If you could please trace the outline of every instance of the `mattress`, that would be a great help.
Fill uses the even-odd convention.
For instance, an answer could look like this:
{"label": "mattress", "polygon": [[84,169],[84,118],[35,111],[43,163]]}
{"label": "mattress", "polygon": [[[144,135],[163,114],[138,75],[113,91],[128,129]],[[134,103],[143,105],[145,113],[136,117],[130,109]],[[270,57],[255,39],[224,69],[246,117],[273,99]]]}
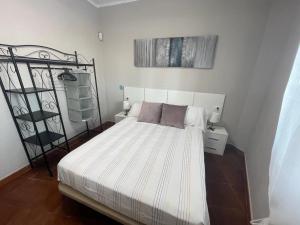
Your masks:
{"label": "mattress", "polygon": [[153,124],[137,122],[135,118],[126,118],[117,124],[65,156],[58,164],[58,180],[94,200],[110,208],[143,224],[175,224],[208,225],[209,221],[206,198],[203,137],[201,128],[189,127],[181,129]]}

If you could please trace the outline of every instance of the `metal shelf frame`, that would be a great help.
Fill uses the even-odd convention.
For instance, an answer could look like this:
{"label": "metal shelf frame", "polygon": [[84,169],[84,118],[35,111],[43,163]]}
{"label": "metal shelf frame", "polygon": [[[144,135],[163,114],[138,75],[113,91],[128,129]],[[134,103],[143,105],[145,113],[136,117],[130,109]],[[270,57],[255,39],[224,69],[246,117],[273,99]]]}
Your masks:
{"label": "metal shelf frame", "polygon": [[[57,93],[57,89],[55,86],[53,70],[64,70],[65,68],[76,67],[88,71],[89,68],[92,74],[93,72],[95,85],[94,90],[94,96],[96,100],[97,107],[100,126],[102,129],[102,124],[96,72],[94,59],[90,62],[82,56],[80,59],[76,51],[72,54],[63,52],[52,48],[36,45],[12,45],[0,44],[0,85],[24,149],[30,165],[33,169],[35,160],[43,157],[45,164],[50,176],[53,176],[47,155],[47,153],[56,148],[63,148],[69,152],[70,149],[62,116]],[[36,98],[37,105],[32,106],[31,96]],[[31,83],[30,87],[25,87],[24,79]],[[46,92],[50,96],[48,99],[43,96]],[[87,131],[89,134],[88,122],[86,122]],[[67,147],[58,147],[63,145]],[[29,74],[29,80],[27,74]]]}

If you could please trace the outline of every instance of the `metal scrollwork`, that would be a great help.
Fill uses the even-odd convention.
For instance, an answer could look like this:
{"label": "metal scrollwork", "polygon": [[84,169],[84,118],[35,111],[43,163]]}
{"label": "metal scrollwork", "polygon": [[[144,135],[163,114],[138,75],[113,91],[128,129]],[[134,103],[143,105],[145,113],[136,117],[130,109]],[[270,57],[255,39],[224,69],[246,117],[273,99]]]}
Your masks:
{"label": "metal scrollwork", "polygon": [[9,56],[9,51],[6,49],[0,47],[0,55],[7,56]]}
{"label": "metal scrollwork", "polygon": [[22,131],[27,132],[30,134],[35,134],[35,131],[32,123],[27,121],[21,121],[23,122],[19,122],[20,128]]}
{"label": "metal scrollwork", "polygon": [[58,117],[53,117],[47,120],[47,123],[50,130],[57,133],[62,133],[62,125],[59,117],[57,116]]}
{"label": "metal scrollwork", "polygon": [[16,72],[14,67],[11,63],[9,66],[9,68],[12,74],[13,72],[15,75]]}
{"label": "metal scrollwork", "polygon": [[[62,82],[57,79],[57,75],[66,69],[65,68],[85,70],[95,77],[94,64],[94,60],[90,61],[83,56],[76,53],[70,54],[48,47],[33,45],[0,45],[0,65],[1,87],[3,87],[7,103],[9,107],[23,142],[28,159],[31,165],[34,160],[41,156],[47,157],[43,153],[53,149],[59,143],[65,142],[68,149],[69,149],[64,125],[62,120],[62,116],[58,114],[61,111],[58,96],[65,90]],[[57,140],[52,144],[45,145],[31,144],[32,139],[36,134],[47,131],[64,135],[64,138]],[[97,87],[93,78],[91,91],[95,110],[93,110],[94,117],[89,122],[93,128],[101,119],[96,110],[97,102]],[[34,118],[27,116],[31,110],[34,114]],[[51,173],[50,166],[46,162],[50,175]],[[38,122],[34,121],[35,118],[40,118]],[[22,80],[26,76],[26,81]],[[45,112],[43,115],[41,111]],[[25,138],[32,137],[29,139]]]}
{"label": "metal scrollwork", "polygon": [[36,145],[31,144],[27,144],[27,148],[28,147],[30,151],[29,150],[30,157],[36,157],[41,151],[40,147],[39,147]]}
{"label": "metal scrollwork", "polygon": [[39,58],[44,59],[50,59],[50,53],[46,51],[42,50],[38,52]]}
{"label": "metal scrollwork", "polygon": [[[6,86],[6,89],[10,90],[11,89],[17,89],[17,83],[16,72],[12,63],[4,62],[2,63],[0,63],[0,73],[2,81],[4,86]],[[22,103],[25,104],[25,101],[24,96],[19,96],[20,102],[24,102]],[[8,93],[9,100],[12,101],[12,94],[10,93]]]}
{"label": "metal scrollwork", "polygon": [[52,89],[52,87],[50,75],[48,69],[33,69],[32,72],[32,74],[36,84],[36,86],[45,88],[50,89]]}
{"label": "metal scrollwork", "polygon": [[89,60],[84,57],[83,55],[79,54],[78,55],[78,62],[81,63],[85,64],[85,63],[90,64],[93,62]]}
{"label": "metal scrollwork", "polygon": [[13,111],[16,116],[17,116],[28,113],[28,109],[24,107],[18,106],[13,106]]}
{"label": "metal scrollwork", "polygon": [[67,61],[75,62],[76,60],[75,56],[69,55],[65,55]]}
{"label": "metal scrollwork", "polygon": [[43,110],[44,109],[47,111],[53,111],[57,110],[57,104],[53,101],[43,100],[42,103]]}
{"label": "metal scrollwork", "polygon": [[[13,48],[13,49],[15,56],[27,57],[43,59],[65,61],[74,62],[76,61],[75,56],[75,54],[70,54],[60,51],[59,50],[43,46],[31,45],[19,45],[17,46],[9,46]],[[9,56],[9,52],[8,51],[7,56]]]}
{"label": "metal scrollwork", "polygon": [[49,119],[48,120],[48,121],[58,124],[60,124],[60,120],[58,116],[57,117],[53,117]]}

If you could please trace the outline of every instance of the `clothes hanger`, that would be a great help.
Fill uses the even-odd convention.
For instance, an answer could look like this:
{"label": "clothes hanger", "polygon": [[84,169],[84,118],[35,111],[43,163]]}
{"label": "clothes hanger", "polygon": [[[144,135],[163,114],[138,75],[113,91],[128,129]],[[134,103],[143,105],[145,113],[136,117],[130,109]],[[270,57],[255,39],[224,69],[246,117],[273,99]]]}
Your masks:
{"label": "clothes hanger", "polygon": [[77,81],[77,78],[69,71],[72,69],[64,68],[64,72],[63,72],[56,77],[60,80],[74,81]]}

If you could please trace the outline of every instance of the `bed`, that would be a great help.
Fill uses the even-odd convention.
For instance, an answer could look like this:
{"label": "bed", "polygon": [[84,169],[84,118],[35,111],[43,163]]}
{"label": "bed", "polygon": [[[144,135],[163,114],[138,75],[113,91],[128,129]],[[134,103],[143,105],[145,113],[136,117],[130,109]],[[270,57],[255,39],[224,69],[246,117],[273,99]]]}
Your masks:
{"label": "bed", "polygon": [[148,123],[137,122],[136,117],[128,117],[70,153],[61,160],[58,166],[59,189],[65,195],[87,206],[124,224],[160,224],[165,225],[174,224],[209,225],[209,219],[206,198],[203,135],[203,129],[199,127],[187,126],[182,129]]}

